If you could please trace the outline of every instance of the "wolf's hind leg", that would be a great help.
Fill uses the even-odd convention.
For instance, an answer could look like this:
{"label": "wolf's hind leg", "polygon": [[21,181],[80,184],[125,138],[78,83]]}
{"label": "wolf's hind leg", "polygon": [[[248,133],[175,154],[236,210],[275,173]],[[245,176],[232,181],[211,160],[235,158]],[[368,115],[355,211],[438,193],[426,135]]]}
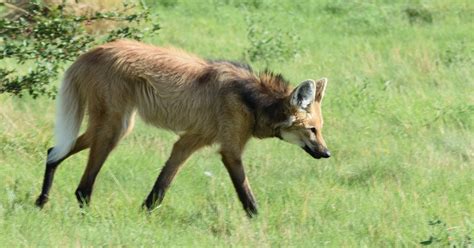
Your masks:
{"label": "wolf's hind leg", "polygon": [[[90,145],[90,132],[86,132],[77,138],[77,139],[73,148],[66,156],[59,160],[51,163],[46,163],[42,189],[40,194],[35,203],[38,207],[42,208],[48,200],[49,192],[51,188],[55,173],[56,170],[60,163],[66,159],[74,154],[79,152],[89,147]],[[49,148],[47,153],[49,154],[54,147]]]}
{"label": "wolf's hind leg", "polygon": [[81,207],[88,204],[90,200],[95,180],[100,170],[111,151],[114,149],[122,137],[132,130],[134,121],[134,111],[125,111],[122,113],[106,113],[104,114],[99,111],[95,112],[91,112],[90,123],[91,134],[90,145],[91,148],[86,168],[84,172],[79,185],[75,193],[77,199]]}

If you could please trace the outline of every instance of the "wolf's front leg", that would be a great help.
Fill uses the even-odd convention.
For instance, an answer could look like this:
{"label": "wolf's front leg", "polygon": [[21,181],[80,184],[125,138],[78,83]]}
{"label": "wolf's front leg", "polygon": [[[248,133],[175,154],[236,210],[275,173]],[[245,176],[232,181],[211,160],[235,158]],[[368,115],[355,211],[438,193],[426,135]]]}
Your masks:
{"label": "wolf's front leg", "polygon": [[169,159],[168,160],[160,173],[152,189],[144,203],[143,206],[150,210],[161,204],[167,190],[180,168],[183,164],[190,156],[193,153],[200,148],[210,143],[209,141],[197,135],[187,134],[183,134],[180,138],[174,145]]}
{"label": "wolf's front leg", "polygon": [[241,159],[241,154],[237,155],[230,152],[221,151],[222,159],[225,166],[228,171],[234,185],[236,191],[245,211],[250,218],[258,214],[256,202],[249,183],[247,178],[245,174],[244,168]]}

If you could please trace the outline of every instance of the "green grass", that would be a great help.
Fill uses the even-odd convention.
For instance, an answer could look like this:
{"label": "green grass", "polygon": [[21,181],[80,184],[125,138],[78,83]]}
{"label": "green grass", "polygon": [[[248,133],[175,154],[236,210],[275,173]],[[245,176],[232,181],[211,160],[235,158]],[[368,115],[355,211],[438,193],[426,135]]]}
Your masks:
{"label": "green grass", "polygon": [[329,160],[313,160],[297,147],[275,140],[251,140],[243,159],[259,205],[260,215],[252,221],[246,218],[225,170],[214,147],[204,149],[193,156],[175,180],[161,207],[149,216],[140,210],[140,205],[152,186],[177,137],[173,134],[139,123],[134,131],[111,155],[98,178],[90,209],[80,211],[73,193],[84,169],[87,153],[82,153],[63,163],[56,176],[49,203],[41,212],[32,205],[41,187],[46,147],[52,146],[52,131],[54,119],[54,102],[47,99],[37,100],[0,96],[0,243],[2,247],[23,246],[250,246],[353,247],[422,246],[421,242],[436,246],[472,246],[474,235],[474,40],[474,4],[469,0],[399,1],[267,1],[263,0],[233,1],[167,1],[148,1],[162,27],[159,36],[147,41],[159,45],[172,45],[209,58],[243,59],[251,46],[247,35],[249,20],[272,33],[285,32],[298,39],[295,56],[251,63],[258,69],[270,68],[283,74],[295,84],[304,79],[326,77],[330,79],[323,108],[326,123],[323,132],[333,155]]}

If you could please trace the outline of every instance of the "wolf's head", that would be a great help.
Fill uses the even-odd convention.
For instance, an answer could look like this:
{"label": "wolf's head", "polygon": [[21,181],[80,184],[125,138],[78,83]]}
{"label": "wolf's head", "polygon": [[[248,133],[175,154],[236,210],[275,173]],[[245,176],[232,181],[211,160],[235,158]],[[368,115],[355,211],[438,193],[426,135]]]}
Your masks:
{"label": "wolf's head", "polygon": [[313,157],[317,159],[322,158],[329,158],[331,155],[327,148],[322,134],[323,122],[323,118],[321,109],[321,105],[327,83],[327,78],[323,78],[316,81],[312,80],[305,80],[291,92],[286,102],[290,115],[287,120],[280,125],[279,130],[279,134],[280,138],[290,143],[297,145],[303,149]]}

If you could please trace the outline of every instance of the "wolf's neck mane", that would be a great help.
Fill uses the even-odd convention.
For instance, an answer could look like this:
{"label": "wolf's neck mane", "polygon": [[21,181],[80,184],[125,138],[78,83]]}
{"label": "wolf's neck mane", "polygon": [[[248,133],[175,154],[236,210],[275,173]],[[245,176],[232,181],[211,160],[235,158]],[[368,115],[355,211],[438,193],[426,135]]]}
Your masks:
{"label": "wolf's neck mane", "polygon": [[255,121],[254,126],[253,135],[258,138],[277,137],[279,134],[275,128],[276,124],[283,122],[287,119],[288,114],[286,102],[291,91],[289,84],[280,74],[275,74],[267,70],[258,74],[254,80],[244,80],[237,83],[238,91],[242,100],[249,110],[253,112]]}

